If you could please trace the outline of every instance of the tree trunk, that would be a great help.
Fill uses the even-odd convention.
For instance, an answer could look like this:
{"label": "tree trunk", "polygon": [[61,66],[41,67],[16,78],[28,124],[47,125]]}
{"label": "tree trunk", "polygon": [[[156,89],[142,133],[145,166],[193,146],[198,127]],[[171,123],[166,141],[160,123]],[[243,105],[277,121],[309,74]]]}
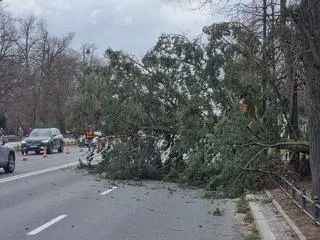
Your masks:
{"label": "tree trunk", "polygon": [[305,79],[307,94],[307,104],[309,124],[310,132],[309,136],[310,158],[310,163],[312,182],[312,196],[320,196],[320,48],[319,44],[320,40],[320,13],[319,15],[320,4],[320,0],[301,0],[298,11],[293,12],[292,15],[294,21],[300,31],[299,38],[301,46],[304,51],[303,57],[303,61],[305,73]]}
{"label": "tree trunk", "polygon": [[[309,113],[310,139],[309,148],[310,146],[310,163],[312,179],[312,192],[313,196],[320,196],[320,113],[320,95],[319,91],[320,71],[315,69],[311,72],[309,72],[308,77],[313,77],[307,81],[307,88],[309,99],[308,107]],[[317,82],[317,84],[313,83]]]}
{"label": "tree trunk", "polygon": [[266,100],[264,95],[265,95],[266,88],[267,86],[268,76],[267,71],[268,73],[267,65],[268,67],[267,56],[267,13],[267,0],[263,0],[263,17],[262,21],[263,27],[262,33],[263,37],[262,56],[262,60],[264,68],[262,74],[263,74],[262,79],[262,95],[261,93],[262,99],[262,113],[264,113],[266,108]]}
{"label": "tree trunk", "polygon": [[[298,109],[298,86],[297,79],[294,75],[294,65],[293,67],[294,62],[293,53],[288,49],[286,58],[289,66],[288,67],[288,82],[289,80],[292,85],[291,106],[290,118],[289,127],[289,133],[290,139],[298,140],[299,138],[299,128],[298,119],[299,121],[298,114],[299,114]],[[299,152],[294,152],[291,160],[291,164],[293,165],[296,172],[300,172],[300,156]],[[290,46],[287,47],[290,48]]]}
{"label": "tree trunk", "polygon": [[[290,27],[287,27],[287,17],[286,4],[286,0],[280,0],[280,14],[281,38],[284,54],[287,72],[287,80],[292,89],[291,96],[291,101],[290,116],[288,126],[288,131],[290,139],[299,140],[299,126],[298,122],[299,118],[298,119],[299,114],[298,109],[298,85],[297,78],[295,75],[295,68],[294,64],[295,60],[294,55],[294,44],[293,33],[294,29]],[[300,156],[299,152],[294,152],[290,162],[293,165],[296,172],[300,172]]]}
{"label": "tree trunk", "polygon": [[299,133],[298,114],[298,94],[297,83],[297,79],[295,78],[293,78],[292,97],[292,106],[290,119],[291,125],[291,135],[293,139],[298,139],[299,137]]}
{"label": "tree trunk", "polygon": [[287,21],[287,12],[286,10],[287,0],[280,0],[280,22],[282,30],[282,31],[285,30],[285,26]]}

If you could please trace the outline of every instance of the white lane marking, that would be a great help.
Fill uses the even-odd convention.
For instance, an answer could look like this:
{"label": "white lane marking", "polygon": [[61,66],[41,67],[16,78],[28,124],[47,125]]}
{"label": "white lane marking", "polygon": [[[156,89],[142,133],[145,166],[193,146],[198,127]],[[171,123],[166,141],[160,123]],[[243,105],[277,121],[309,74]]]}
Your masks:
{"label": "white lane marking", "polygon": [[35,171],[18,175],[1,179],[0,178],[0,183],[2,183],[7,182],[24,178],[36,175],[53,171],[60,169],[66,168],[72,166],[76,165],[80,162],[73,162],[71,163],[65,164],[53,167],[48,168]]}
{"label": "white lane marking", "polygon": [[100,194],[101,195],[105,195],[116,189],[118,187],[112,187],[112,188],[105,191]]}
{"label": "white lane marking", "polygon": [[44,224],[35,229],[28,233],[26,234],[29,235],[35,235],[49,227],[54,224],[66,217],[68,216],[66,215],[61,215]]}

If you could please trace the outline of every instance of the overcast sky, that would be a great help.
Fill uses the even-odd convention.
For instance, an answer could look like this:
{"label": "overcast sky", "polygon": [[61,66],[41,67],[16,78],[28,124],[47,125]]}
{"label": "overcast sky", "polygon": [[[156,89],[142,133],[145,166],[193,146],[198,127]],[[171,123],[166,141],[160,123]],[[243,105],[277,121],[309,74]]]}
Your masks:
{"label": "overcast sky", "polygon": [[209,12],[208,9],[196,10],[191,10],[189,7],[171,3],[179,1],[171,0],[3,0],[2,4],[6,5],[8,10],[18,17],[24,17],[32,14],[47,21],[49,30],[52,34],[61,35],[67,32],[76,32],[72,47],[78,51],[82,43],[94,43],[102,53],[108,47],[118,50],[122,49],[130,53],[140,56],[144,54],[147,50],[151,48],[161,33],[185,33],[192,37],[201,34],[202,27],[211,23],[223,20],[223,17]]}

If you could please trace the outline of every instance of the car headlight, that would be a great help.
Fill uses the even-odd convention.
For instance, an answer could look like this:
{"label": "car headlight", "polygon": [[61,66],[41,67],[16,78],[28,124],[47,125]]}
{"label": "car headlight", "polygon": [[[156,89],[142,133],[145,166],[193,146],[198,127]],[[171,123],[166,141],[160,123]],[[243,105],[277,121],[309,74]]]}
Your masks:
{"label": "car headlight", "polygon": [[21,141],[21,144],[26,144],[26,141]]}
{"label": "car headlight", "polygon": [[46,140],[42,141],[42,143],[48,143],[49,141],[50,140]]}

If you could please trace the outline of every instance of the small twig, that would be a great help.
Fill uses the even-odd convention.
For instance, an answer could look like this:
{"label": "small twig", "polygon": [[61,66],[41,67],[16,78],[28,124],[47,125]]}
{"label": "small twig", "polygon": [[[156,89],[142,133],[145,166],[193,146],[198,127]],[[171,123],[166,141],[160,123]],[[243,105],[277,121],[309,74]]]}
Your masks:
{"label": "small twig", "polygon": [[180,154],[180,155],[170,162],[169,164],[165,165],[158,169],[161,170],[165,168],[169,167],[174,163],[180,158],[182,157],[182,154]]}
{"label": "small twig", "polygon": [[249,168],[239,168],[244,171],[255,172],[259,172],[270,175],[274,173],[267,171],[261,169]]}
{"label": "small twig", "polygon": [[[251,163],[255,160],[256,160],[257,157],[266,150],[269,148],[263,148],[250,159],[245,166],[245,168],[248,168]],[[231,185],[232,186],[240,179],[243,174],[243,172],[241,172],[236,178]]]}
{"label": "small twig", "polygon": [[284,146],[301,145],[299,146],[308,147],[310,146],[306,143],[300,142],[280,142],[273,144],[268,144],[255,141],[254,140],[252,145],[256,145],[264,147],[273,148]]}

